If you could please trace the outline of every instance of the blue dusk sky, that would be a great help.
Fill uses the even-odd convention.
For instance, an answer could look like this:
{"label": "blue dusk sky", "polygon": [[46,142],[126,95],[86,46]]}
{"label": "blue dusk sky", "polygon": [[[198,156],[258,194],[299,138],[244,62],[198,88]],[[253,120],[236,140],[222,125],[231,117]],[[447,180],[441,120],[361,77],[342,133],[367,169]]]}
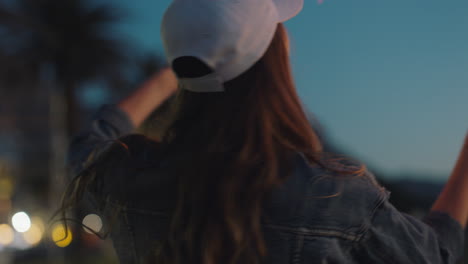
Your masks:
{"label": "blue dusk sky", "polygon": [[[328,137],[337,146],[370,166],[388,174],[413,173],[430,180],[444,180],[448,178],[456,159],[468,127],[468,0],[435,1],[431,0],[325,0],[321,3],[313,0],[306,0],[303,11],[296,17],[285,23],[290,35],[292,46],[291,58],[297,89],[305,106],[318,117],[325,129]],[[126,9],[128,16],[118,29],[119,33],[129,36],[138,44],[149,51],[162,52],[162,47],[159,32],[161,18],[170,0],[100,0]]]}

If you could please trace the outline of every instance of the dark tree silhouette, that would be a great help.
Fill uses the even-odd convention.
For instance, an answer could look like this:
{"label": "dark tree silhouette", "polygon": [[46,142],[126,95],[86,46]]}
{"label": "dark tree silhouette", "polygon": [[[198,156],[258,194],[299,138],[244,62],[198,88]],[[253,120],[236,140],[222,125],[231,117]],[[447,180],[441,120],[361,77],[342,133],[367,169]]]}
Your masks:
{"label": "dark tree silhouette", "polygon": [[0,7],[0,20],[2,37],[0,46],[5,50],[9,50],[8,54],[10,61],[3,62],[4,65],[13,65],[15,58],[21,58],[22,63],[27,65],[25,69],[29,71],[25,73],[20,71],[19,75],[28,76],[41,74],[41,68],[47,65],[52,70],[55,84],[64,93],[66,102],[66,127],[67,135],[71,135],[76,129],[78,117],[75,90],[84,82],[101,78],[107,78],[119,75],[128,58],[126,54],[128,47],[122,40],[116,38],[112,28],[113,24],[119,21],[122,15],[110,6],[93,6],[91,1],[79,0],[19,0],[14,8]]}
{"label": "dark tree silhouette", "polygon": [[[31,95],[30,90],[35,89],[46,94],[50,94],[50,110],[51,152],[49,188],[51,210],[55,209],[55,205],[63,192],[65,171],[63,166],[67,147],[67,139],[76,132],[79,125],[79,105],[75,95],[78,88],[87,81],[112,79],[122,74],[129,60],[127,53],[130,48],[126,42],[117,38],[112,26],[122,18],[122,14],[110,6],[106,5],[97,6],[90,0],[15,0],[10,6],[0,2],[0,94],[14,89],[26,96]],[[23,85],[24,80],[34,83],[36,85]]]}

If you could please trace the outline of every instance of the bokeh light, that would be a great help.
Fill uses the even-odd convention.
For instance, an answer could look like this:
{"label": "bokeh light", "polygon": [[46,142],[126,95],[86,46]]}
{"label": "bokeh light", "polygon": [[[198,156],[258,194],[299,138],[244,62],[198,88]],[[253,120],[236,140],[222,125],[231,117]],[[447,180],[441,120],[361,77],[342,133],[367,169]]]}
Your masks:
{"label": "bokeh light", "polygon": [[0,213],[3,212],[9,212],[11,209],[11,200],[7,199],[0,199]]}
{"label": "bokeh light", "polygon": [[87,229],[89,228],[91,229],[95,232],[99,232],[102,228],[103,224],[101,219],[98,215],[94,214],[90,214],[85,217],[84,218],[82,222],[85,227],[83,227],[85,231],[86,232],[91,234],[94,233]]}
{"label": "bokeh light", "polygon": [[32,223],[30,229],[27,231],[23,233],[23,237],[26,242],[30,245],[32,246],[36,245],[41,241],[43,236],[43,232],[38,224],[34,223]]}
{"label": "bokeh light", "polygon": [[12,181],[8,178],[0,178],[0,199],[2,200],[6,200],[10,198],[12,194],[13,190],[13,185]]}
{"label": "bokeh light", "polygon": [[12,243],[14,239],[14,231],[9,224],[0,224],[0,245],[4,245],[4,246],[8,245]]}
{"label": "bokeh light", "polygon": [[[52,230],[52,239],[57,246],[60,247],[66,247],[72,242],[73,236],[71,231],[70,228],[65,229],[64,225],[62,224],[57,224]],[[65,231],[67,230],[68,232]]]}
{"label": "bokeh light", "polygon": [[12,218],[12,223],[15,230],[21,233],[25,232],[29,230],[31,226],[31,221],[28,215],[24,212],[19,212],[15,214],[14,214]]}
{"label": "bokeh light", "polygon": [[32,224],[34,224],[40,229],[43,234],[45,233],[45,227],[44,222],[41,218],[37,216],[33,216],[32,218],[31,216],[31,220]]}

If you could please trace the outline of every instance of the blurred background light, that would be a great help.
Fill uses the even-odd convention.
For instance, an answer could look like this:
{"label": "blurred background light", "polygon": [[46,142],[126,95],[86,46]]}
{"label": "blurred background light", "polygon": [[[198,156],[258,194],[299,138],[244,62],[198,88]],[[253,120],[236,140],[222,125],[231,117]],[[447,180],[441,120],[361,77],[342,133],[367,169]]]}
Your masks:
{"label": "blurred background light", "polygon": [[15,230],[21,233],[25,232],[29,230],[31,226],[31,221],[28,215],[24,212],[19,212],[12,216],[12,224]]}
{"label": "blurred background light", "polygon": [[0,200],[5,200],[10,198],[12,194],[13,190],[13,185],[12,181],[8,178],[0,178]]}
{"label": "blurred background light", "polygon": [[14,232],[10,225],[6,224],[0,224],[0,245],[4,245],[4,246],[8,245],[12,243],[14,239]]}
{"label": "blurred background light", "polygon": [[[73,236],[71,231],[70,228],[65,229],[65,228],[63,224],[57,224],[52,230],[52,239],[54,242],[58,247],[66,247],[72,242]],[[65,231],[67,230],[68,232]]]}
{"label": "blurred background light", "polygon": [[83,227],[84,231],[91,234],[94,233],[87,229],[89,228],[91,229],[95,232],[99,232],[102,228],[102,221],[100,217],[98,215],[94,214],[90,214],[85,217],[84,218],[82,222],[85,227]]}
{"label": "blurred background light", "polygon": [[11,209],[11,200],[9,199],[0,199],[0,212],[9,212]]}
{"label": "blurred background light", "polygon": [[26,243],[27,243],[32,246],[34,246],[38,244],[42,239],[43,235],[43,232],[38,224],[34,223],[32,223],[30,229],[27,231],[23,233],[23,237]]}
{"label": "blurred background light", "polygon": [[45,227],[44,222],[41,218],[37,216],[33,216],[32,218],[31,216],[31,220],[32,224],[37,226],[42,233],[43,235],[45,232]]}
{"label": "blurred background light", "polygon": [[34,246],[25,240],[24,233],[16,232],[14,232],[14,237],[13,242],[8,246],[10,247],[17,250],[25,250],[29,249]]}

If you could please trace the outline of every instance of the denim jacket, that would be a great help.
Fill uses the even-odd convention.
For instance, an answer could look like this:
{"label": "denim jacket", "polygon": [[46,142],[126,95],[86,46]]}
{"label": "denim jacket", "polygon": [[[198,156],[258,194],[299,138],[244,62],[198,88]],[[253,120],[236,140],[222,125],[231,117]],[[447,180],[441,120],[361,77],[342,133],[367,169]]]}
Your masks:
{"label": "denim jacket", "polygon": [[[419,220],[396,209],[389,201],[390,192],[378,184],[373,174],[367,170],[363,177],[334,177],[322,169],[309,165],[303,156],[297,154],[294,172],[283,185],[273,191],[271,196],[264,204],[264,214],[262,218],[262,228],[268,251],[267,263],[272,264],[379,263],[413,264],[418,263],[454,263],[463,256],[464,231],[460,224],[444,212],[431,212],[423,220]],[[154,248],[155,242],[166,234],[170,223],[170,211],[174,208],[176,199],[175,194],[176,183],[163,169],[156,172],[150,168],[130,166],[122,159],[115,162],[113,173],[101,175],[97,175],[99,184],[91,193],[108,197],[105,207],[96,207],[104,215],[116,208],[120,208],[117,220],[112,226],[111,237],[115,249],[121,263],[143,263],[145,258]],[[73,139],[69,154],[69,163],[75,171],[82,169],[84,163],[93,149],[107,141],[117,139],[132,133],[134,128],[125,113],[114,106],[106,105],[98,112],[88,128]],[[133,159],[143,161],[151,156],[151,141],[142,136],[133,136],[124,137]],[[148,151],[139,151],[147,146]]]}

